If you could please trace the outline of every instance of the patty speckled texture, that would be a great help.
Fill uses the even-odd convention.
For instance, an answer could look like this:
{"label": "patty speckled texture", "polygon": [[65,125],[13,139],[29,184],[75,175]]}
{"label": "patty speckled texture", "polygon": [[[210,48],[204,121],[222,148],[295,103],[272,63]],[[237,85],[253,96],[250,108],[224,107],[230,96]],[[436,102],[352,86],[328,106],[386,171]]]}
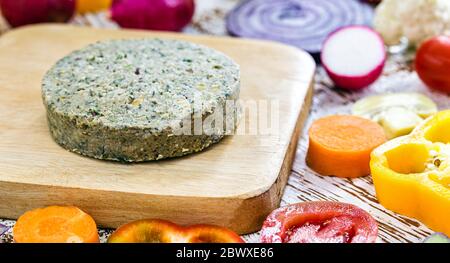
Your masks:
{"label": "patty speckled texture", "polygon": [[[226,101],[236,102],[239,97],[239,66],[222,53],[206,47],[183,41],[152,39],[114,40],[96,43],[74,52],[58,61],[45,75],[42,86],[42,93],[47,112],[49,127],[54,140],[68,150],[99,159],[132,162],[148,161],[180,156],[200,151],[217,142],[236,125],[237,106],[226,106]],[[212,125],[201,134],[180,134],[177,128],[187,128],[186,123],[190,124],[193,131],[195,120],[204,120],[221,113],[224,122],[234,125]]]}

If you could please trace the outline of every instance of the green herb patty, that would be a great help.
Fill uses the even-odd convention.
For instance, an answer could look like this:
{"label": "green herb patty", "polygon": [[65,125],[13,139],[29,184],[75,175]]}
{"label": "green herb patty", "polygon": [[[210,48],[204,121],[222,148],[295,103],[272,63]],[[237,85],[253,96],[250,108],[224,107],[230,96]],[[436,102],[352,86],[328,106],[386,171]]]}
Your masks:
{"label": "green herb patty", "polygon": [[139,40],[114,40],[96,43],[74,52],[58,61],[45,75],[42,86],[42,93],[47,112],[49,127],[54,140],[68,150],[99,159],[133,162],[147,161],[179,156],[200,151],[221,139],[232,128],[225,125],[214,125],[200,134],[184,133],[180,134],[178,128],[186,128],[186,123],[191,124],[194,131],[194,120],[203,120],[218,113],[222,114],[223,121],[235,124],[236,116],[235,111],[236,107],[228,107],[225,103],[236,102],[239,96],[239,67],[231,59],[219,52],[206,47],[183,41],[151,39]]}

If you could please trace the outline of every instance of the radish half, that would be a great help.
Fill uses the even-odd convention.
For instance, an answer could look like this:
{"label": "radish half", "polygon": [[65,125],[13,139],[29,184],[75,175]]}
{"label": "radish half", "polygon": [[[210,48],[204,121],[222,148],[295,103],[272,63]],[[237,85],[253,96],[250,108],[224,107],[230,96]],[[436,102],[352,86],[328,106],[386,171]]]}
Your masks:
{"label": "radish half", "polygon": [[321,61],[323,66],[330,77],[338,87],[353,90],[361,89],[371,84],[379,78],[382,73],[386,59],[386,52],[383,40],[379,34],[370,28],[365,26],[350,26],[339,29],[328,36],[323,45],[321,56]]}

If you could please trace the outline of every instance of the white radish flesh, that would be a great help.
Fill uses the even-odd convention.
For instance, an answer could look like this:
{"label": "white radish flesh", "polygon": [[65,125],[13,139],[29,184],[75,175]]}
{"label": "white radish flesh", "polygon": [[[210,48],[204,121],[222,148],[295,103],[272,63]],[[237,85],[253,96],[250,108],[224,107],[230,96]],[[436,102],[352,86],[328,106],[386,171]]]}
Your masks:
{"label": "white radish flesh", "polygon": [[321,61],[325,69],[330,77],[335,83],[339,87],[352,90],[357,90],[365,87],[371,84],[379,78],[383,70],[386,59],[386,53],[383,41],[379,34],[368,27],[362,26],[348,26],[340,29],[331,34],[324,43],[321,55]]}

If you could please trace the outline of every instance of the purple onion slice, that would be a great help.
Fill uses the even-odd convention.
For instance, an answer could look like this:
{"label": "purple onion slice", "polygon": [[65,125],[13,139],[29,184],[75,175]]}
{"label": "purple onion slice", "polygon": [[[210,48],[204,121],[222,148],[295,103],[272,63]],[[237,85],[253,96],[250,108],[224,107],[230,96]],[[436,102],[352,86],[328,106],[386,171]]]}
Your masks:
{"label": "purple onion slice", "polygon": [[230,12],[227,17],[227,30],[232,35],[242,37],[272,40],[295,46],[303,49],[314,55],[320,53],[323,42],[329,33],[341,27],[351,25],[364,25],[371,26],[373,17],[373,7],[366,3],[361,2],[357,0],[246,0]]}

